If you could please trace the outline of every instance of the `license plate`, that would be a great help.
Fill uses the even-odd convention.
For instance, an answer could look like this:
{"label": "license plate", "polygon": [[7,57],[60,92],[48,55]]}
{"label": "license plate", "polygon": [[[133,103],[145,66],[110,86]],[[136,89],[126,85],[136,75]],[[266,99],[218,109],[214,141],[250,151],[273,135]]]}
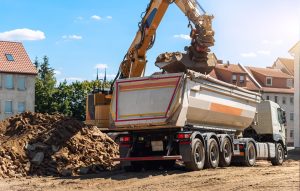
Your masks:
{"label": "license plate", "polygon": [[163,151],[163,141],[151,141],[152,151]]}

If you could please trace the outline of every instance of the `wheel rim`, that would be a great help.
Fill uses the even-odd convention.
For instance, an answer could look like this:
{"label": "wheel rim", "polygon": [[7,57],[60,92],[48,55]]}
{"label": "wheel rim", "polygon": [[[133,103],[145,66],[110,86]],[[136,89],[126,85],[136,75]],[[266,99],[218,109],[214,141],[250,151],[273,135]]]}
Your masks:
{"label": "wheel rim", "polygon": [[280,162],[283,161],[283,150],[281,145],[279,145],[278,148],[278,158]]}
{"label": "wheel rim", "polygon": [[255,153],[255,149],[253,145],[251,144],[249,145],[248,156],[249,162],[252,166],[255,162],[255,157],[256,159]]}
{"label": "wheel rim", "polygon": [[216,163],[218,158],[218,150],[215,144],[213,144],[213,145],[210,152],[210,158],[213,163]]}
{"label": "wheel rim", "polygon": [[203,146],[199,143],[198,142],[196,149],[194,157],[197,164],[201,163],[203,159],[204,155],[203,157]]}
{"label": "wheel rim", "polygon": [[224,157],[227,161],[228,160],[231,158],[231,147],[230,143],[226,141],[224,145],[223,151],[224,153]]}

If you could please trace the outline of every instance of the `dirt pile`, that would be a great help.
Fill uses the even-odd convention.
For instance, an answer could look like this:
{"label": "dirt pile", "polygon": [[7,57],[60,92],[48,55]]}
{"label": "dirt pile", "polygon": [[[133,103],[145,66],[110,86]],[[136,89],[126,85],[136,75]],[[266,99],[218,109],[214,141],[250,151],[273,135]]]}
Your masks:
{"label": "dirt pile", "polygon": [[110,160],[118,155],[118,145],[110,138],[101,132],[97,127],[87,126],[81,122],[65,116],[58,114],[51,115],[26,112],[22,114],[12,117],[4,121],[0,122],[0,177],[21,177],[29,175],[50,175],[52,176],[61,175],[65,176],[77,174],[96,173],[102,170],[112,169],[114,161]]}

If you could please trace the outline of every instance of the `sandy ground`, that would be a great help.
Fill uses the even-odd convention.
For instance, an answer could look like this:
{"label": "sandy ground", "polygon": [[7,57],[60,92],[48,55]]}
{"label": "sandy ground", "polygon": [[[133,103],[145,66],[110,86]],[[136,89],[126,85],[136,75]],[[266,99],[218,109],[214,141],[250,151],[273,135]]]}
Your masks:
{"label": "sandy ground", "polygon": [[274,167],[269,162],[263,161],[259,161],[256,166],[251,168],[247,167],[239,167],[233,166],[226,168],[210,169],[194,172],[185,172],[180,165],[169,171],[150,171],[134,173],[130,173],[122,171],[104,172],[100,174],[66,178],[44,177],[34,177],[18,179],[4,179],[0,180],[0,190],[7,191],[30,191],[34,190],[41,191],[61,191],[65,190],[94,191],[103,190],[107,191],[114,190],[141,190],[145,191],[160,190],[209,190],[258,190],[280,190],[288,191],[293,190],[297,191],[300,190],[299,172],[300,170],[300,161],[289,159],[281,166]]}

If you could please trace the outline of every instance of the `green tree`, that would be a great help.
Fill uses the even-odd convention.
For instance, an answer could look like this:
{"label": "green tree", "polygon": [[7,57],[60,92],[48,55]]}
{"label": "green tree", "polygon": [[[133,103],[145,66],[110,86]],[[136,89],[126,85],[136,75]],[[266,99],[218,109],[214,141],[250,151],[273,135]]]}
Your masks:
{"label": "green tree", "polygon": [[36,80],[36,84],[35,88],[36,88],[35,92],[36,106],[35,110],[36,112],[47,113],[51,113],[55,111],[53,105],[53,94],[55,93],[56,89],[55,87],[56,83],[56,79],[54,75],[54,69],[50,67],[49,62],[48,56],[44,56],[41,63],[36,57],[36,59],[34,63],[37,67],[38,73]]}
{"label": "green tree", "polygon": [[36,112],[45,113],[51,113],[58,112],[63,114],[67,116],[71,116],[80,120],[85,120],[86,104],[86,96],[90,93],[95,89],[109,88],[111,83],[112,82],[105,82],[104,84],[99,80],[89,81],[85,81],[81,82],[77,81],[70,84],[65,80],[57,85],[57,83],[54,72],[54,69],[50,67],[48,56],[44,56],[41,63],[37,57],[34,62],[35,66],[37,67],[38,73],[36,80],[36,89],[35,93],[36,97]]}
{"label": "green tree", "polygon": [[63,113],[63,114],[68,116],[72,116],[72,113],[70,105],[70,97],[72,93],[72,89],[70,85],[68,85],[66,80],[62,81],[64,82],[59,83],[59,84],[56,88],[56,90],[53,95],[53,110],[56,112]]}

